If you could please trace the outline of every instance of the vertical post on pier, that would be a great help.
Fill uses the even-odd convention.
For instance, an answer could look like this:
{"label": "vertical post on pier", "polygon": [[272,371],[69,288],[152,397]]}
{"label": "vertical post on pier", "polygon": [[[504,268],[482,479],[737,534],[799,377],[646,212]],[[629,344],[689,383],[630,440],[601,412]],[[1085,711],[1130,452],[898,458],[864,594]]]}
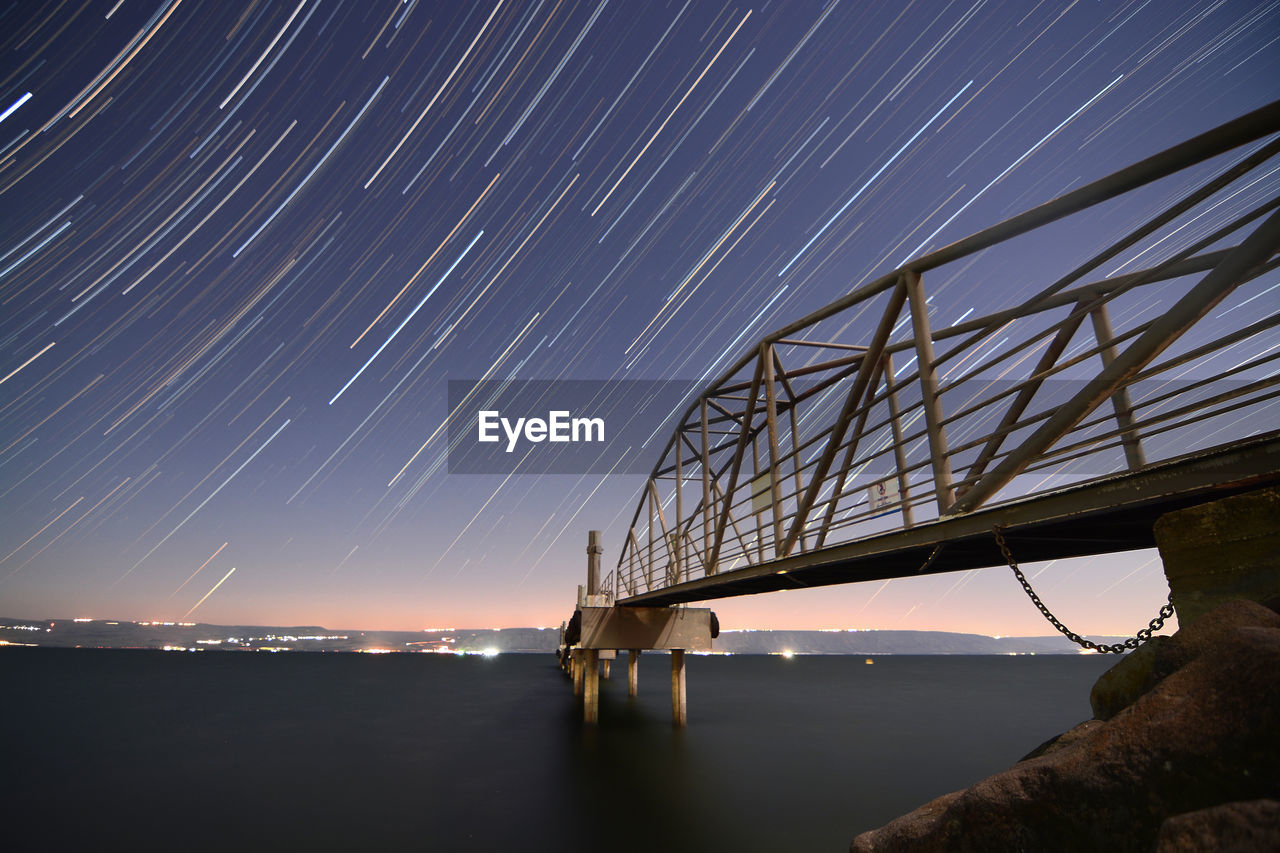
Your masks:
{"label": "vertical post on pier", "polygon": [[[804,491],[804,486],[801,472],[800,433],[797,414],[798,407],[795,402],[794,397],[789,394],[791,404],[788,409],[791,429],[791,451],[795,488],[794,494],[795,500],[799,501]],[[802,554],[806,549],[806,538],[802,535],[793,543],[789,543],[791,547],[798,547]],[[789,544],[784,540],[784,548]]]}
{"label": "vertical post on pier", "polygon": [[671,541],[669,546],[675,571],[675,583],[679,583],[683,579],[684,561],[684,544],[680,531],[684,518],[682,488],[684,478],[683,473],[682,444],[681,437],[678,430],[674,440],[675,466],[675,474],[676,478],[675,487],[676,512],[674,526],[676,531],[668,536]]}
{"label": "vertical post on pier", "polygon": [[673,649],[671,653],[672,670],[671,675],[673,718],[673,725],[681,727],[687,725],[687,710],[685,660],[685,652],[681,649]]}
{"label": "vertical post on pier", "polygon": [[[761,563],[765,561],[765,529],[763,515],[763,507],[759,506],[753,494],[752,505],[753,513],[756,524],[757,559]],[[758,482],[761,478],[759,447],[756,439],[752,437],[751,442],[753,472],[749,490],[754,493],[758,487]],[[749,429],[745,425],[744,430]]]}
{"label": "vertical post on pier", "polygon": [[782,487],[779,460],[779,430],[777,418],[777,401],[775,367],[775,351],[771,345],[761,345],[759,357],[764,361],[763,367],[766,396],[766,415],[769,452],[770,501],[772,512],[775,557],[787,556],[784,550],[784,535],[781,504]]}
{"label": "vertical post on pier", "polygon": [[637,649],[628,650],[628,695],[631,697],[636,697],[638,693],[638,662],[641,652]]}
{"label": "vertical post on pier", "polygon": [[607,658],[601,662],[601,677],[606,680],[610,679],[611,665],[611,660]]}
{"label": "vertical post on pier", "polygon": [[[582,689],[574,692],[583,695],[584,722],[590,726],[598,723],[600,664],[599,653],[597,649],[580,650],[579,670]],[[600,585],[600,562],[603,551],[600,530],[589,530],[587,550],[588,559],[586,592],[588,606],[594,605],[590,597],[599,595]]]}
{"label": "vertical post on pier", "polygon": [[936,373],[933,343],[927,314],[928,308],[919,273],[911,269],[903,270],[903,280],[907,294],[913,328],[928,440],[930,447],[939,513],[946,513],[954,502],[952,491],[952,474]]}
{"label": "vertical post on pier", "polygon": [[[581,681],[581,688],[574,692],[583,696],[584,720],[587,725],[595,725],[598,721],[600,662],[598,649],[579,650],[579,676],[575,683],[575,687]],[[598,530],[589,530],[587,553],[588,559],[586,593],[588,606],[595,605],[590,597],[598,595],[600,586],[600,560],[603,549],[600,543],[602,533]]]}
{"label": "vertical post on pier", "polygon": [[[652,572],[654,566],[655,514],[655,509],[654,505],[656,489],[651,476],[646,486],[646,501],[648,509],[648,551],[647,564],[649,572]],[[649,583],[652,588],[651,577]]]}
{"label": "vertical post on pier", "polygon": [[[1145,466],[1145,458],[1138,434],[1134,428],[1132,407],[1127,386],[1120,386],[1112,396],[1113,407],[1127,463],[1131,470],[1136,470]],[[1108,366],[1116,359],[1117,349],[1114,340],[1114,335],[1105,302],[1090,311],[1092,321],[1104,366]]]}
{"label": "vertical post on pier", "polygon": [[710,558],[714,536],[713,529],[712,496],[711,477],[709,457],[709,428],[708,405],[705,397],[700,402],[701,433],[700,438],[701,455],[700,460],[703,490],[703,544],[704,548],[702,558],[704,566],[704,574],[709,576],[715,573],[715,566]]}
{"label": "vertical post on pier", "polygon": [[897,467],[900,503],[902,511],[904,528],[913,527],[913,514],[908,489],[907,463],[901,425],[901,418],[892,357],[892,353],[886,352],[883,357],[883,368],[888,396],[888,401],[894,446],[895,463]]}
{"label": "vertical post on pier", "polygon": [[571,651],[571,666],[573,681],[574,696],[582,696],[584,688],[584,669],[582,657],[583,652],[579,649],[575,649]]}
{"label": "vertical post on pier", "polygon": [[598,723],[599,686],[599,652],[595,649],[589,649],[585,651],[584,672],[584,722],[589,725],[594,725]]}
{"label": "vertical post on pier", "polygon": [[587,595],[595,595],[599,594],[600,579],[599,581],[601,556],[603,549],[601,542],[601,531],[592,529],[589,533],[589,539],[587,549],[588,558],[587,587]]}

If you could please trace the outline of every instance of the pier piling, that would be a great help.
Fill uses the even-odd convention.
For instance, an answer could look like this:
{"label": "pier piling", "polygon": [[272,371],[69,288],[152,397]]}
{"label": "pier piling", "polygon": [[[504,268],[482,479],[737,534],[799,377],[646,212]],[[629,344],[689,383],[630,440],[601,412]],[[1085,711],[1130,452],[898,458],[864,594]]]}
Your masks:
{"label": "pier piling", "polygon": [[589,725],[596,725],[598,721],[599,699],[599,674],[600,670],[598,649],[587,649],[585,653],[584,722]]}
{"label": "pier piling", "polygon": [[673,724],[682,728],[687,722],[687,708],[685,662],[685,654],[683,649],[673,649],[671,653],[672,677],[671,676],[673,717]]}

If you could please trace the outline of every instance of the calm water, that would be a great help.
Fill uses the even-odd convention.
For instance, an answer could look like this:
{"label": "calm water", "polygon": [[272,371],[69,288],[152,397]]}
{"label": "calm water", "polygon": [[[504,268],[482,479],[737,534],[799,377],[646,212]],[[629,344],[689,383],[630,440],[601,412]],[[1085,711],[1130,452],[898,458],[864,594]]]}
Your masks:
{"label": "calm water", "polygon": [[187,653],[42,649],[0,649],[2,781],[6,837],[43,838],[55,847],[140,845],[142,849],[549,850],[841,851],[860,832],[1009,765],[1046,739],[1089,717],[1088,688],[1110,662],[1100,657],[878,657],[870,667],[859,657],[690,657],[688,665],[690,725],[681,732],[670,726],[669,659],[659,654],[642,657],[639,699],[627,699],[624,659],[602,686],[600,730],[584,732],[570,686],[551,656],[507,655],[492,659],[426,655]]}

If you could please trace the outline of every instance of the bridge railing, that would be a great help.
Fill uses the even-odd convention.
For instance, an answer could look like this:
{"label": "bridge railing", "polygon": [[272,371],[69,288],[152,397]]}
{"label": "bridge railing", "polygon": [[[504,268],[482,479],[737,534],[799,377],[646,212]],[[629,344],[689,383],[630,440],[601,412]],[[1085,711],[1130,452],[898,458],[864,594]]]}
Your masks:
{"label": "bridge railing", "polygon": [[[1280,301],[1265,284],[1280,249],[1280,107],[1280,101],[914,261],[764,338],[686,409],[644,488],[611,583],[619,598],[753,565],[1120,473],[1276,428],[1280,421]],[[1048,271],[1064,263],[1058,248],[1091,233],[1114,237],[1109,202],[1129,192],[1141,200],[1145,218],[1060,275]],[[965,287],[978,304],[996,284],[1000,293],[1038,291],[1019,303],[941,323],[930,290]],[[1177,173],[1181,186],[1162,180]]]}

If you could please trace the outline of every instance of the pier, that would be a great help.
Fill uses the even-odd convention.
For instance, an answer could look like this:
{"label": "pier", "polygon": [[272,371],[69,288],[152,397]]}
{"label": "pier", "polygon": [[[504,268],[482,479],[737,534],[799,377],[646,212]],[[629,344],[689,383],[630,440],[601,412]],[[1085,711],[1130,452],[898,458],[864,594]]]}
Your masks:
{"label": "pier", "polygon": [[719,627],[710,609],[679,606],[647,606],[618,607],[610,593],[600,591],[599,567],[602,551],[600,530],[589,532],[587,585],[579,587],[579,599],[573,617],[561,627],[560,660],[573,681],[575,696],[582,696],[584,721],[591,726],[598,722],[600,676],[608,677],[610,665],[620,651],[628,651],[628,695],[635,698],[638,690],[638,661],[642,651],[667,651],[671,657],[671,687],[674,725],[683,726],[687,721],[685,651],[710,651]]}
{"label": "pier", "polygon": [[[1162,547],[1159,518],[1235,496],[1262,501],[1280,482],[1280,353],[1275,344],[1280,302],[1263,296],[1269,274],[1280,265],[1280,197],[1240,196],[1280,161],[1280,102],[1276,102],[914,260],[759,340],[683,411],[643,490],[613,572],[600,579],[600,534],[590,535],[587,582],[564,632],[561,657],[582,687],[586,722],[597,722],[600,655],[627,649],[629,686],[635,687],[635,660],[641,650],[671,651],[674,721],[687,720],[683,652],[709,650],[716,630],[712,612],[684,605],[729,596],[993,567],[1010,569],[1055,628],[1087,648],[1115,652],[1138,646],[1180,603],[1154,603],[1152,624],[1119,648],[1094,645],[1057,621],[1018,570],[1018,563]],[[1019,252],[1019,238],[1056,225],[1107,216],[1110,201],[1159,184],[1165,201],[1065,274],[1050,273]],[[930,309],[930,281],[961,278],[980,254],[1007,260],[1031,295],[1015,305],[992,305],[943,325]],[[1188,590],[1201,581],[1178,576]]]}

